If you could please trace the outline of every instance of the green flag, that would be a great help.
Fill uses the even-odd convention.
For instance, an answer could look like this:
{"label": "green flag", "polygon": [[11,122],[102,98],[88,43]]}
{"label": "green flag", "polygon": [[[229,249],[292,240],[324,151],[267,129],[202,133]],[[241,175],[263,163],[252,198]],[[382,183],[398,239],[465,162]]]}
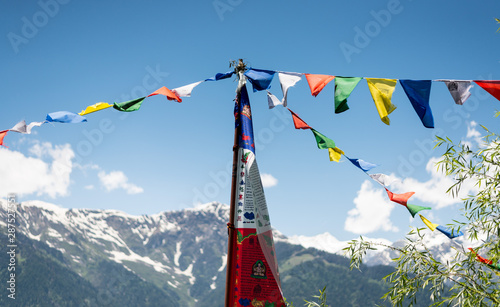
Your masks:
{"label": "green flag", "polygon": [[408,210],[412,216],[413,218],[415,215],[415,214],[422,210],[430,210],[433,208],[429,207],[424,207],[416,205],[408,204],[406,206]]}
{"label": "green flag", "polygon": [[114,103],[113,108],[114,108],[120,111],[126,112],[130,112],[139,110],[143,101],[146,97],[141,97],[143,98],[139,98],[132,100],[120,103]]}
{"label": "green flag", "polygon": [[335,113],[340,113],[348,110],[349,108],[347,104],[347,99],[350,95],[356,86],[362,78],[358,77],[335,77],[335,93],[334,97],[335,105]]}
{"label": "green flag", "polygon": [[320,149],[335,148],[335,142],[317,131],[311,128],[312,131],[316,139],[318,148]]}

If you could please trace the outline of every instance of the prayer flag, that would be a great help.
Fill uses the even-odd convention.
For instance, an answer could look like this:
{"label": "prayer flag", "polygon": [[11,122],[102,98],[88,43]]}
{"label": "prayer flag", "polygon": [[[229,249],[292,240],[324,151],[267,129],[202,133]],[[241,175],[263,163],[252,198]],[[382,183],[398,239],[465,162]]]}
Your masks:
{"label": "prayer flag", "polygon": [[413,195],[416,193],[414,192],[408,192],[401,194],[396,194],[390,191],[387,188],[385,189],[388,195],[390,200],[394,202],[398,203],[404,206],[408,205],[407,204],[408,199]]}
{"label": "prayer flag", "polygon": [[475,80],[474,82],[477,84],[497,99],[500,100],[500,81],[496,80]]}
{"label": "prayer flag", "polygon": [[[160,94],[160,95],[164,95],[169,100],[175,100],[178,102],[182,102],[182,99],[174,93],[169,89],[164,86],[159,89],[155,91],[147,96],[145,97],[148,97]],[[143,99],[141,98],[140,98],[138,99]]]}
{"label": "prayer flag", "polygon": [[130,112],[139,110],[143,101],[146,97],[142,97],[136,99],[120,103],[114,103],[113,108],[114,108],[120,111],[126,112]]}
{"label": "prayer flag", "polygon": [[231,267],[230,286],[227,290],[230,301],[228,306],[266,306],[285,307],[280,284],[278,269],[271,225],[263,188],[255,156],[255,148],[253,144],[253,134],[251,112],[246,85],[242,85],[237,95],[235,106],[235,126],[240,128],[238,138],[239,146],[238,153],[239,157],[238,161],[236,179],[238,186],[235,200],[237,207],[233,221],[229,221],[234,225],[235,235],[232,242],[232,252],[233,256],[227,263]]}
{"label": "prayer flag", "polygon": [[434,128],[434,124],[433,117],[429,103],[430,93],[432,82],[431,80],[399,80],[415,111],[421,120],[424,126],[428,128]]}
{"label": "prayer flag", "polygon": [[468,248],[476,257],[477,260],[483,263],[488,265],[491,268],[496,270],[500,270],[500,262],[496,262],[495,264],[492,260],[484,258],[476,253],[472,248]]}
{"label": "prayer flag", "polygon": [[15,126],[8,130],[11,131],[12,131],[25,134],[31,134],[31,131],[34,126],[40,126],[45,122],[32,122],[28,125],[27,126],[25,120],[22,120],[15,125]]}
{"label": "prayer flag", "polygon": [[230,77],[234,74],[234,70],[233,72],[232,70],[225,73],[217,73],[214,77],[206,79],[204,80],[207,81],[217,81],[225,79]]}
{"label": "prayer flag", "polygon": [[347,103],[347,99],[350,95],[356,86],[362,78],[356,77],[338,77],[338,75],[335,79],[335,93],[334,97],[335,107],[335,113],[341,113],[348,110],[349,108]]}
{"label": "prayer flag", "polygon": [[176,96],[181,97],[190,97],[191,95],[192,90],[201,83],[205,81],[198,81],[178,88],[172,89],[172,91]]}
{"label": "prayer flag", "polygon": [[412,216],[413,217],[415,217],[415,214],[419,212],[419,211],[426,210],[430,210],[433,208],[420,206],[417,205],[407,204],[405,205],[408,210]]}
{"label": "prayer flag", "polygon": [[5,146],[3,142],[5,137],[7,134],[9,130],[3,130],[5,131],[0,131],[0,146],[1,146],[8,147],[6,146]]}
{"label": "prayer flag", "polygon": [[267,92],[268,103],[269,109],[272,109],[278,105],[283,105],[282,101],[281,101],[274,95],[268,91]]}
{"label": "prayer flag", "polygon": [[328,148],[330,161],[332,161],[339,162],[339,161],[341,157],[344,153],[342,150],[337,147],[333,148]]}
{"label": "prayer flag", "polygon": [[87,119],[84,117],[74,113],[66,111],[58,111],[60,112],[55,112],[47,114],[46,119],[47,122],[72,123],[76,123],[87,122]]}
{"label": "prayer flag", "polygon": [[319,149],[335,148],[335,142],[332,140],[328,138],[319,132],[312,128],[310,128],[312,131],[314,135],[317,142],[317,145]]}
{"label": "prayer flag", "polygon": [[350,162],[354,164],[357,167],[366,172],[372,169],[378,165],[374,164],[365,161],[361,159],[352,159],[348,158]]}
{"label": "prayer flag", "polygon": [[278,72],[278,75],[283,94],[283,98],[282,103],[285,108],[287,105],[287,96],[288,90],[289,88],[294,86],[298,81],[300,81],[303,74],[302,73],[286,72]]}
{"label": "prayer flag", "polygon": [[309,125],[302,120],[298,115],[288,108],[287,108],[290,112],[292,115],[293,122],[296,129],[312,129]]}
{"label": "prayer flag", "polygon": [[472,84],[472,80],[437,80],[435,81],[440,81],[445,83],[448,89],[456,104],[461,105],[463,105],[465,102],[471,95],[470,91],[473,86]]}
{"label": "prayer flag", "polygon": [[461,231],[453,230],[450,228],[439,225],[439,226],[436,227],[437,230],[444,234],[451,239],[464,235]]}
{"label": "prayer flag", "polygon": [[370,78],[366,78],[369,89],[375,104],[378,112],[381,119],[385,124],[390,125],[390,120],[387,115],[391,114],[396,108],[396,106],[392,104],[391,100],[397,81],[396,79],[384,79]]}
{"label": "prayer flag", "polygon": [[113,105],[103,102],[99,102],[95,104],[87,107],[84,111],[83,109],[80,113],[77,113],[82,116],[91,113],[105,109],[112,107]]}
{"label": "prayer flag", "polygon": [[431,222],[427,219],[421,215],[419,214],[420,217],[424,223],[430,230],[435,231],[435,230],[439,225],[440,224],[436,224]]}
{"label": "prayer flag", "polygon": [[380,173],[376,173],[378,174],[369,174],[370,177],[377,182],[383,186],[387,186],[391,184],[393,180],[388,176],[384,174]]}
{"label": "prayer flag", "polygon": [[325,86],[335,78],[335,76],[328,75],[312,74],[305,74],[307,80],[311,91],[311,94],[316,97],[323,89]]}
{"label": "prayer flag", "polygon": [[275,71],[250,68],[249,70],[244,73],[244,74],[252,84],[253,86],[253,92],[270,89],[270,85],[275,73]]}

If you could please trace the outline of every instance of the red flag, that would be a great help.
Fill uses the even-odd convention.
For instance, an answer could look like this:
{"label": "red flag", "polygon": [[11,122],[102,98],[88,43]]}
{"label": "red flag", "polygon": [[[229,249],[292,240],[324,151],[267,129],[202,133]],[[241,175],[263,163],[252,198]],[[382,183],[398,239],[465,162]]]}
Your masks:
{"label": "red flag", "polygon": [[387,188],[386,190],[388,195],[391,201],[401,204],[402,205],[406,207],[408,199],[416,192],[409,192],[401,194],[395,194],[390,191]]}
{"label": "red flag", "polygon": [[179,102],[182,102],[182,99],[169,89],[164,86],[147,96],[148,97],[160,94],[166,96],[168,100],[175,100]]}
{"label": "red flag", "polygon": [[475,80],[473,81],[497,99],[500,100],[500,81],[496,80],[481,80],[479,81]]}
{"label": "red flag", "polygon": [[476,255],[477,260],[481,262],[486,264],[491,265],[493,264],[493,261],[490,260],[482,257],[477,254],[472,248],[468,248],[472,253]]}
{"label": "red flag", "polygon": [[335,76],[328,75],[310,74],[305,74],[307,80],[311,91],[311,94],[316,97],[322,90],[327,84],[335,78]]}
{"label": "red flag", "polygon": [[3,142],[4,138],[9,130],[3,130],[5,131],[0,131],[0,146],[1,146],[8,147],[3,144]]}
{"label": "red flag", "polygon": [[291,112],[293,121],[296,129],[311,129],[311,127],[301,119],[298,115],[288,108],[287,109]]}

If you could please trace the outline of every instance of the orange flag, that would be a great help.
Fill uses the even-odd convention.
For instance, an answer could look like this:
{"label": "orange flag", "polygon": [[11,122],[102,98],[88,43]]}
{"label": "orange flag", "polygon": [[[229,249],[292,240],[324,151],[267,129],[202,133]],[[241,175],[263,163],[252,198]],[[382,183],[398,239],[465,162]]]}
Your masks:
{"label": "orange flag", "polygon": [[169,89],[164,86],[147,96],[148,97],[160,94],[166,96],[168,100],[175,100],[178,102],[182,102],[182,99]]}
{"label": "orange flag", "polygon": [[395,194],[390,191],[387,188],[386,190],[388,195],[391,201],[398,203],[402,205],[406,206],[407,204],[408,199],[414,194],[416,193],[414,192],[409,192],[401,194]]}
{"label": "orange flag", "polygon": [[3,144],[3,142],[4,138],[9,130],[3,130],[5,131],[0,131],[0,146],[1,146],[8,147]]}
{"label": "orange flag", "polygon": [[311,127],[306,123],[296,114],[291,110],[288,107],[287,109],[291,112],[293,121],[296,129],[311,129]]}
{"label": "orange flag", "polygon": [[473,81],[493,96],[499,100],[500,100],[500,81],[488,80],[482,80],[480,81],[478,80]]}
{"label": "orange flag", "polygon": [[305,74],[307,80],[311,91],[311,94],[316,97],[322,90],[327,84],[335,78],[335,76],[328,75],[310,74]]}

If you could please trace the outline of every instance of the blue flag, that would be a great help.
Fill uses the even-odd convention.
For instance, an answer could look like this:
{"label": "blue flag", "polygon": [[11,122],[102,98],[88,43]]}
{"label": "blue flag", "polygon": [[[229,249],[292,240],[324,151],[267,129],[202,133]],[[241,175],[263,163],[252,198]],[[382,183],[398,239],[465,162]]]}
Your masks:
{"label": "blue flag", "polygon": [[425,127],[430,128],[434,128],[434,124],[433,117],[429,103],[430,92],[432,83],[431,80],[399,80],[413,107]]}
{"label": "blue flag", "polygon": [[87,122],[86,118],[75,113],[70,112],[66,111],[58,111],[60,112],[55,112],[47,114],[46,119],[47,122],[72,123],[76,123]]}
{"label": "blue flag", "polygon": [[237,98],[235,105],[235,123],[236,127],[240,126],[240,133],[238,136],[239,147],[250,150],[255,154],[255,149],[251,111],[247,89],[245,84],[241,89],[240,95]]}
{"label": "blue flag", "polygon": [[250,68],[246,73],[245,71],[245,75],[252,84],[253,86],[253,90],[254,92],[268,89],[272,86],[270,86],[272,80],[275,73],[275,71],[265,70]]}
{"label": "blue flag", "polygon": [[217,81],[231,77],[233,75],[234,71],[229,71],[225,73],[217,73],[214,77],[206,79],[204,80],[207,81]]}
{"label": "blue flag", "polygon": [[365,172],[366,172],[372,169],[378,165],[374,164],[365,161],[361,159],[354,159],[348,158],[353,164]]}
{"label": "blue flag", "polygon": [[457,231],[451,232],[453,231],[449,228],[440,225],[435,228],[440,231],[440,232],[444,234],[451,239],[464,235],[461,231]]}

